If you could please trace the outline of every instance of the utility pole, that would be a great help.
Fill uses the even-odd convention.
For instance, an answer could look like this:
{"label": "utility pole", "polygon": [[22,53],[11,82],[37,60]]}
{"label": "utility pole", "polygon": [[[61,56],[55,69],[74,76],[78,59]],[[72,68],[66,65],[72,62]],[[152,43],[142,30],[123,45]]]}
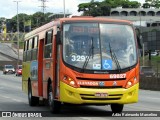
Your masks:
{"label": "utility pole", "polygon": [[63,0],[64,10],[64,19],[65,17],[65,0]]}
{"label": "utility pole", "polygon": [[[151,24],[152,19],[150,19],[150,32],[149,30],[150,34],[151,39],[150,37],[151,41],[152,41],[152,26],[151,28],[152,22]],[[149,56],[149,61],[151,61],[151,46],[150,44]],[[151,63],[150,62],[150,64],[151,64]]]}
{"label": "utility pole", "polygon": [[[142,50],[143,56],[142,54],[143,58],[143,66],[145,66],[145,58],[144,57],[145,53],[144,46],[144,42],[142,46]],[[143,39],[141,38],[142,36],[142,32],[141,19],[141,10],[139,11],[140,19],[140,39]]]}
{"label": "utility pole", "polygon": [[19,2],[22,2],[20,1],[14,1],[12,2],[16,2],[17,6],[17,44],[18,48],[17,49],[18,54],[17,67],[19,64],[19,24],[18,11],[18,6]]}
{"label": "utility pole", "polygon": [[38,0],[41,1],[41,6],[38,6],[42,8],[43,14],[45,14],[46,6],[47,8],[46,4],[47,0]]}
{"label": "utility pole", "polygon": [[45,11],[47,6],[46,5],[47,0],[38,0],[41,1],[41,6],[38,6],[42,8],[43,13],[43,17],[42,24],[46,23],[45,22]]}

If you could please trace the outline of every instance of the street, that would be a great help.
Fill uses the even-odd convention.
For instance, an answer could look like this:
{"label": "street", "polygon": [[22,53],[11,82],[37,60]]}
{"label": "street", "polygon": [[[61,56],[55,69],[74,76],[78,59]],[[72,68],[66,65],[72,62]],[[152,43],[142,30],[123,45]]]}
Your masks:
{"label": "street", "polygon": [[[111,111],[110,106],[67,106],[63,105],[61,113],[60,113],[56,115],[49,112],[49,107],[47,106],[40,106],[30,107],[28,104],[28,99],[27,94],[23,93],[21,86],[21,77],[22,76],[18,77],[13,74],[11,74],[3,75],[2,71],[0,71],[0,111],[27,111],[31,112],[44,111],[50,116],[54,117],[54,119],[62,119],[69,120],[73,119],[80,120],[104,120],[108,119],[110,120],[115,119],[118,117],[107,117],[104,115],[111,114]],[[160,111],[160,92],[158,91],[140,90],[139,93],[139,101],[138,103],[125,105],[123,111],[143,111],[141,112],[148,111]],[[141,117],[141,119],[150,119],[150,117]],[[135,117],[131,117],[126,119],[133,120],[131,119],[135,119]],[[52,119],[51,117],[47,117],[47,119]],[[122,117],[118,118],[120,119],[125,119]],[[155,117],[156,120],[159,117]],[[70,118],[73,116],[75,118]]]}

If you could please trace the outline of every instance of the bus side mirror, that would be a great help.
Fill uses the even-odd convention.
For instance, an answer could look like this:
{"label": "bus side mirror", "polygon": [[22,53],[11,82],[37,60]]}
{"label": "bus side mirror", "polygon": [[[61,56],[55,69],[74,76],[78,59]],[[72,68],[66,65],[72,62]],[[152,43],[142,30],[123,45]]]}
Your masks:
{"label": "bus side mirror", "polygon": [[60,31],[57,31],[56,40],[57,45],[58,44],[62,44],[62,36]]}
{"label": "bus side mirror", "polygon": [[142,49],[142,46],[143,40],[141,35],[137,35],[137,41],[139,50],[140,49]]}

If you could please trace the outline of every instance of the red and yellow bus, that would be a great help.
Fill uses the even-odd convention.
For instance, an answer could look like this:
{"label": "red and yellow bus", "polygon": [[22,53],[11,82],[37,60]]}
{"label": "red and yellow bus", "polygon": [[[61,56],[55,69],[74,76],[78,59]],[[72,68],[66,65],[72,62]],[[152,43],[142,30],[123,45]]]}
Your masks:
{"label": "red and yellow bus", "polygon": [[52,112],[59,112],[62,104],[60,103],[96,105],[110,105],[113,112],[122,112],[124,104],[133,103],[138,102],[139,78],[139,70],[138,47],[137,37],[133,26],[130,21],[118,20],[104,18],[84,17],[77,17],[72,18],[61,18],[44,25],[32,31],[25,36],[24,49],[23,61],[22,90],[28,93],[29,105],[32,106],[36,105],[41,100],[47,100]]}

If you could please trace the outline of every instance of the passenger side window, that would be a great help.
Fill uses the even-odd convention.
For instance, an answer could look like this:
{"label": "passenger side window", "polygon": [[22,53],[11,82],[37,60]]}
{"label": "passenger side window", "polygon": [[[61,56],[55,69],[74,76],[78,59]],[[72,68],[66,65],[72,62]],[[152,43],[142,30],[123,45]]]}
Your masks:
{"label": "passenger side window", "polygon": [[32,38],[28,40],[28,44],[27,47],[28,45],[27,50],[27,56],[26,60],[29,61],[31,61],[31,57],[32,57],[31,53],[32,49],[32,45],[33,41],[32,43],[33,39]]}
{"label": "passenger side window", "polygon": [[24,42],[24,46],[23,55],[23,61],[25,62],[26,61],[26,57],[28,48],[28,40]]}
{"label": "passenger side window", "polygon": [[46,32],[45,45],[45,50],[44,57],[47,58],[51,58],[52,54],[52,44],[53,34],[53,30],[50,30]]}
{"label": "passenger side window", "polygon": [[33,47],[32,54],[32,60],[37,60],[37,57],[38,53],[37,55],[38,42],[38,36],[37,36],[33,38],[33,42],[32,47]]}

